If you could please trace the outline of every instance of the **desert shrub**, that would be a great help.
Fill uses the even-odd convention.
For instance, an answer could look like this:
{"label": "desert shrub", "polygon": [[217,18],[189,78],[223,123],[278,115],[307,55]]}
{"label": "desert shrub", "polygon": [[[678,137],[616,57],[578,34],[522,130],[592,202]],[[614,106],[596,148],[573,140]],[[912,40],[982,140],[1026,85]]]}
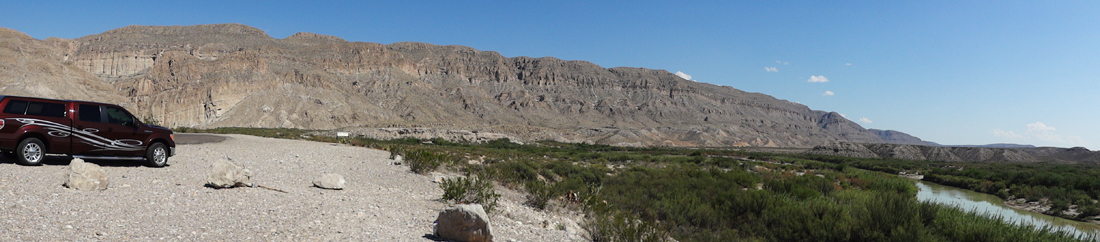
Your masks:
{"label": "desert shrub", "polygon": [[517,161],[509,161],[496,164],[493,167],[501,180],[522,184],[528,181],[537,179],[540,165],[538,163],[528,160],[519,160]]}
{"label": "desert shrub", "polygon": [[446,157],[442,154],[436,154],[429,151],[421,150],[404,151],[405,156],[404,157],[405,161],[413,172],[420,174],[424,174],[433,171],[440,166],[440,165]]}
{"label": "desert shrub", "polygon": [[527,199],[528,199],[527,204],[535,208],[541,209],[545,209],[547,205],[550,200],[557,196],[557,192],[556,191],[551,184],[540,180],[533,180],[527,182],[525,186],[528,192]]}
{"label": "desert shrub", "polygon": [[392,145],[394,146],[388,146],[387,149],[390,153],[389,159],[394,159],[396,156],[401,155],[403,156],[406,149],[402,146],[396,145]]}
{"label": "desert shrub", "polygon": [[492,212],[497,205],[500,195],[495,191],[493,182],[489,180],[479,178],[474,176],[468,177],[444,178],[440,185],[444,192],[442,196],[443,200],[459,204],[480,204],[485,208],[486,212]]}
{"label": "desert shrub", "polygon": [[661,230],[654,221],[644,220],[638,216],[627,212],[605,212],[595,214],[592,219],[586,222],[584,227],[589,234],[591,242],[654,242],[665,241],[668,237],[667,233]]}
{"label": "desert shrub", "polygon": [[1100,215],[1100,206],[1097,204],[1089,202],[1090,203],[1085,203],[1085,205],[1079,205],[1079,209],[1078,207],[1080,214],[1076,218],[1081,219],[1093,216]]}
{"label": "desert shrub", "polygon": [[507,138],[502,138],[500,139],[492,140],[487,142],[483,146],[488,148],[505,149],[519,149],[524,148],[523,145],[513,143]]}
{"label": "desert shrub", "polygon": [[597,184],[601,183],[605,176],[604,174],[611,171],[604,166],[587,167],[585,166],[576,165],[566,162],[553,162],[555,163],[550,163],[545,166],[547,169],[552,170],[554,174],[562,177],[579,179],[585,183],[593,184]]}

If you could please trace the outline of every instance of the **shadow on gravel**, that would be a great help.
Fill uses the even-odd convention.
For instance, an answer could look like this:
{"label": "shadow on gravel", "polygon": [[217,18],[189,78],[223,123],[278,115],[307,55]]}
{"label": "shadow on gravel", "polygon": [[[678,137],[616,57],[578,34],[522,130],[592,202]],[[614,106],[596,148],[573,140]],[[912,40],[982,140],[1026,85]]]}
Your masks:
{"label": "shadow on gravel", "polygon": [[449,241],[447,240],[432,234],[426,234],[422,237],[433,241]]}
{"label": "shadow on gravel", "polygon": [[175,141],[177,145],[189,145],[193,144],[216,143],[221,142],[226,140],[228,138],[225,136],[216,135],[208,134],[184,133],[175,133]]}
{"label": "shadow on gravel", "polygon": [[[92,163],[106,167],[139,167],[143,166],[143,161],[127,160],[105,160],[87,159],[86,162]],[[53,166],[68,166],[73,158],[66,156],[45,156],[42,162],[42,165]],[[0,163],[17,164],[15,160],[7,157],[0,157]]]}
{"label": "shadow on gravel", "polygon": [[[131,160],[104,160],[90,159],[86,159],[86,162],[93,163],[105,167],[140,167],[144,166],[143,161]],[[71,158],[65,160],[63,164],[59,165],[67,165],[71,162]],[[172,165],[170,164],[166,164],[165,167]]]}

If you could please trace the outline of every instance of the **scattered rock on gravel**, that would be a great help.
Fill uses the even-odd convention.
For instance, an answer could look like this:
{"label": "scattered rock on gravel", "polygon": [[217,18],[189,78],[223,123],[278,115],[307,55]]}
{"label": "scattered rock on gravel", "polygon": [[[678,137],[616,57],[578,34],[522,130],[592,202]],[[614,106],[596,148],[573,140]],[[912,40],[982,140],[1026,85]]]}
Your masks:
{"label": "scattered rock on gravel", "polygon": [[216,188],[228,188],[242,186],[251,186],[250,178],[251,176],[251,171],[243,168],[226,159],[220,159],[212,165],[212,171],[209,175],[207,181],[207,185]]}
{"label": "scattered rock on gravel", "polygon": [[393,159],[392,165],[401,165],[403,160],[403,157],[400,155],[395,155]]}
{"label": "scattered rock on gravel", "polygon": [[488,220],[488,217],[480,204],[460,204],[453,207],[441,211],[437,219],[436,229],[435,234],[443,239],[468,242],[492,242],[491,226]]}
{"label": "scattered rock on gravel", "polygon": [[[107,166],[100,162],[110,179],[109,189],[95,192],[78,191],[58,185],[66,183],[69,158],[49,155],[43,166],[25,166],[10,162],[0,162],[0,241],[161,241],[239,241],[389,241],[432,242],[433,224],[440,212],[450,206],[438,199],[443,192],[438,184],[432,183],[433,177],[410,173],[408,167],[390,165],[390,153],[382,150],[309,141],[265,138],[243,135],[221,135],[229,138],[220,142],[179,145],[171,167],[151,168],[127,165]],[[579,212],[557,206],[542,211],[525,205],[526,193],[499,186],[501,212],[489,213],[494,241],[585,241],[586,232],[578,225],[585,218]],[[225,153],[233,156],[232,162],[253,172],[251,182],[285,189],[288,194],[257,189],[214,190],[205,186],[214,161],[225,157]],[[315,189],[311,182],[324,173],[339,173],[347,179],[346,188],[340,192]],[[550,220],[549,229],[541,226],[543,220]],[[462,175],[443,173],[450,177]]]}
{"label": "scattered rock on gravel", "polygon": [[433,183],[442,183],[443,181],[443,179],[448,178],[444,175],[439,173],[433,172],[431,174],[433,177]]}
{"label": "scattered rock on gravel", "polygon": [[103,168],[95,164],[86,162],[82,159],[78,158],[74,158],[69,165],[70,170],[69,172],[68,179],[64,185],[67,187],[78,190],[106,190],[108,183],[106,173]]}
{"label": "scattered rock on gravel", "polygon": [[340,190],[344,189],[346,182],[342,175],[338,174],[328,173],[330,174],[325,174],[320,177],[313,182],[314,186],[325,189]]}

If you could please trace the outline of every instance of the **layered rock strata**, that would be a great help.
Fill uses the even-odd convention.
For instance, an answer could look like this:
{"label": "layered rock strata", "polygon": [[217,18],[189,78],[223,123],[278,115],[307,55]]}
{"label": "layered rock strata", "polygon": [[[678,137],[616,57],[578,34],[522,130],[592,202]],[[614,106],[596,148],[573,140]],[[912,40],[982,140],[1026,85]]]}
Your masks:
{"label": "layered rock strata", "polygon": [[275,39],[259,29],[237,24],[186,26],[130,26],[80,38],[36,40],[14,30],[0,29],[0,56],[8,60],[0,62],[0,93],[121,103],[143,119],[169,127],[215,128],[225,126],[318,129],[363,129],[365,135],[386,136],[384,128],[424,128],[442,136],[469,138],[449,131],[490,133],[523,141],[548,139],[552,140],[634,146],[726,146],[805,147],[838,141],[872,143],[920,143],[920,139],[899,132],[868,130],[834,112],[812,110],[803,105],[729,87],[686,80],[664,70],[622,67],[606,68],[584,61],[570,61],[547,57],[505,57],[494,51],[481,51],[465,46],[443,46],[410,42],[387,44],[350,42],[337,37],[302,32],[283,39]]}

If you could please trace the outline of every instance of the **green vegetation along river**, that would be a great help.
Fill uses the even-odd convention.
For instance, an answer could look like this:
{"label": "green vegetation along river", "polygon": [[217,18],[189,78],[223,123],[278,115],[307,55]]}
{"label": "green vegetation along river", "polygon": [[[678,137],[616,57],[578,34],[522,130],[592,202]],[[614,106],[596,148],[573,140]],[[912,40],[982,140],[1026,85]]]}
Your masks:
{"label": "green vegetation along river", "polygon": [[[682,241],[959,241],[1022,242],[1096,241],[1097,226],[1069,221],[1058,223],[1042,223],[1054,219],[1039,215],[1023,216],[1010,209],[1001,207],[1001,200],[989,195],[924,183],[893,175],[901,171],[912,171],[973,189],[1011,191],[1015,197],[1042,198],[1051,196],[1057,205],[1070,200],[1094,208],[1092,191],[1100,192],[1100,179],[1075,173],[1091,169],[1053,164],[1031,165],[1012,164],[938,163],[716,150],[649,147],[639,148],[543,141],[520,145],[504,139],[480,143],[453,142],[445,140],[338,138],[305,130],[223,128],[201,131],[215,133],[240,133],[270,137],[334,142],[388,150],[393,158],[400,155],[413,173],[426,174],[442,170],[466,175],[440,182],[444,200],[457,202],[478,201],[490,210],[498,197],[496,185],[529,192],[526,203],[536,209],[562,208],[584,210],[588,219],[583,228],[597,241],[661,241],[669,237]],[[963,211],[967,209],[995,215],[1001,220]],[[1072,191],[1065,190],[1067,179],[1074,184]]]}
{"label": "green vegetation along river", "polygon": [[1076,235],[1087,234],[1100,235],[1100,225],[1061,218],[1034,212],[1019,210],[1008,207],[1001,198],[993,195],[922,181],[917,181],[916,185],[919,190],[917,197],[919,201],[930,201],[951,206],[956,206],[966,211],[973,211],[1001,217],[1007,221],[1038,226],[1050,226],[1056,230],[1069,231]]}

